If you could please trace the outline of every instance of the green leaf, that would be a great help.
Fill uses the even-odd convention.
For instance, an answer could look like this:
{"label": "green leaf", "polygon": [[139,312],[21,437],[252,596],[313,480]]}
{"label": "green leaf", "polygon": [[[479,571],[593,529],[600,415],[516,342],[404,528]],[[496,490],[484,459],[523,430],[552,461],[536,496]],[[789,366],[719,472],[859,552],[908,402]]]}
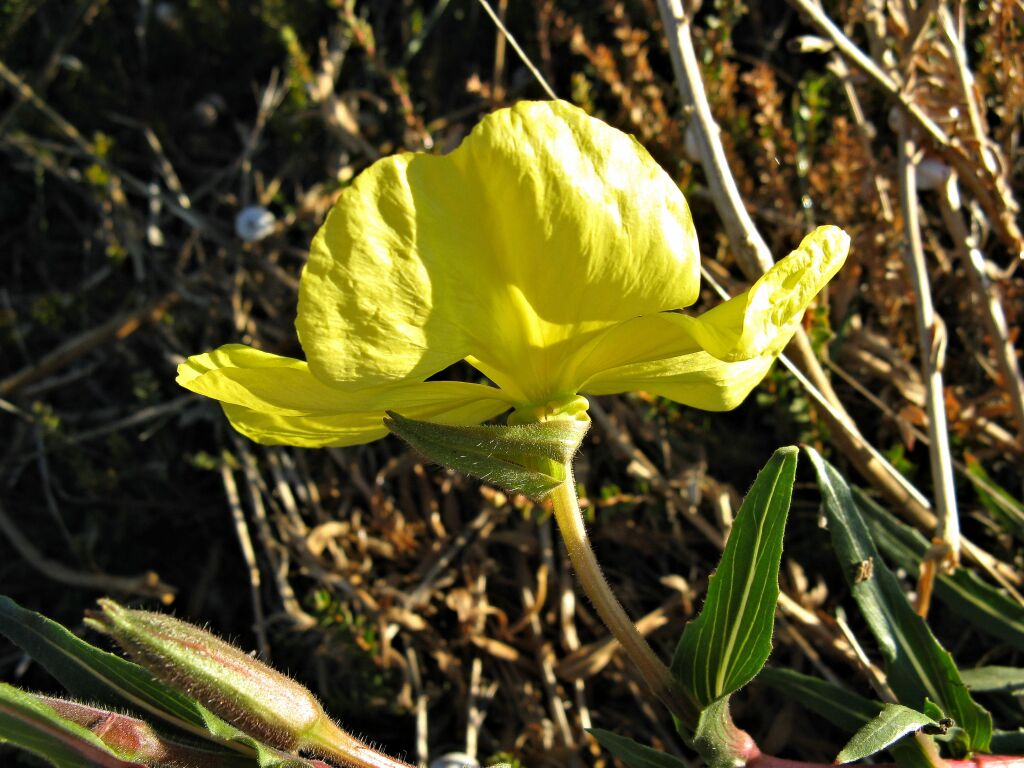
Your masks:
{"label": "green leaf", "polygon": [[848,763],[874,754],[888,747],[906,735],[921,729],[927,725],[938,726],[933,719],[924,714],[899,704],[883,704],[881,712],[868,723],[859,729],[833,761],[837,764]]}
{"label": "green leaf", "polygon": [[756,676],[769,656],[778,591],[778,576],[786,518],[788,513],[798,454],[795,447],[778,449],[758,475],[738,512],[716,573],[710,578],[706,599],[700,615],[686,626],[674,654],[672,670],[677,680],[704,707],[737,690]]}
{"label": "green leaf", "polygon": [[[989,750],[992,728],[991,715],[972,699],[951,657],[936,640],[925,622],[914,612],[895,577],[882,560],[844,479],[816,451],[808,447],[807,452],[816,470],[835,552],[851,590],[882,652],[889,684],[902,704],[915,709],[923,709],[926,697],[937,703],[967,734],[971,749],[984,752]],[[872,563],[871,575],[864,577],[863,563]]]}
{"label": "green leaf", "polygon": [[1016,695],[1024,694],[1024,669],[1015,667],[995,666],[985,666],[971,669],[961,670],[961,677],[965,685],[972,691],[1010,693]]}
{"label": "green leaf", "polygon": [[0,596],[0,631],[49,671],[73,695],[115,708],[125,708],[136,713],[148,712],[177,727],[227,746],[255,758],[260,768],[309,768],[323,763],[302,759],[263,744],[218,717],[198,703],[156,679],[142,667],[93,646],[77,637],[62,626],[36,613],[22,608],[8,597]]}
{"label": "green leaf", "polygon": [[630,768],[685,768],[686,764],[677,758],[636,742],[631,739],[603,729],[592,728],[587,731],[595,737],[599,744],[621,760]]}
{"label": "green leaf", "polygon": [[[798,673],[792,670],[777,668],[765,668],[758,677],[758,681],[787,694],[811,712],[820,715],[829,722],[846,731],[855,731],[866,725],[882,711],[882,704],[824,680]],[[928,753],[922,743],[915,739],[904,739],[891,745],[889,749],[900,768],[935,768],[936,763]]]}
{"label": "green leaf", "polygon": [[149,712],[157,714],[178,727],[203,735],[206,730],[206,713],[201,706],[172,688],[154,679],[150,673],[138,665],[93,646],[44,616],[22,608],[8,597],[0,596],[0,631],[45,668],[75,697],[96,702],[112,708],[123,708],[136,713]]}
{"label": "green leaf", "polygon": [[758,677],[758,682],[769,686],[788,695],[809,711],[819,715],[832,724],[846,731],[856,731],[874,719],[883,709],[881,704],[825,680],[802,674],[789,669],[769,667],[764,669]]}
{"label": "green leaf", "polygon": [[[951,575],[939,574],[935,580],[934,597],[968,622],[970,626],[1008,643],[1024,652],[1024,606],[983,580],[970,569],[958,568]],[[889,559],[916,578],[920,561],[930,544],[919,532],[895,519],[892,515],[854,487],[853,496],[858,508],[867,520],[874,540]]]}
{"label": "green leaf", "polygon": [[88,730],[62,718],[51,708],[40,702],[32,695],[4,683],[0,683],[0,743],[6,741],[13,745],[34,753],[48,760],[58,768],[145,768],[142,763],[128,762],[121,759]]}
{"label": "green leaf", "polygon": [[589,421],[563,419],[508,426],[450,426],[407,418],[388,410],[384,423],[387,428],[429,459],[442,465],[536,500],[542,500],[567,478],[567,468],[589,427]]}

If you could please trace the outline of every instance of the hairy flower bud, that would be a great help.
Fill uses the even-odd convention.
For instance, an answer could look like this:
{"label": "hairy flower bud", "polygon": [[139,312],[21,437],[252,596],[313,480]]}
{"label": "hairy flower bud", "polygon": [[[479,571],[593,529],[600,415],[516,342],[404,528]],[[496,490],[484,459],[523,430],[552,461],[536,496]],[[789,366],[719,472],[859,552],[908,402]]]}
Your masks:
{"label": "hairy flower bud", "polygon": [[126,715],[101,709],[77,702],[44,696],[34,696],[39,702],[51,708],[64,719],[85,727],[122,758],[151,765],[189,766],[193,768],[223,768],[243,763],[244,757],[225,754],[224,749],[208,750],[195,745],[178,743],[161,736],[148,723]]}
{"label": "hairy flower bud", "polygon": [[169,616],[124,608],[110,599],[99,599],[100,611],[90,613],[85,622],[93,628],[110,635],[132,658],[158,678],[201,702],[213,712],[247,733],[274,747],[291,751],[301,746],[306,736],[328,718],[312,693],[299,684],[204,630]]}

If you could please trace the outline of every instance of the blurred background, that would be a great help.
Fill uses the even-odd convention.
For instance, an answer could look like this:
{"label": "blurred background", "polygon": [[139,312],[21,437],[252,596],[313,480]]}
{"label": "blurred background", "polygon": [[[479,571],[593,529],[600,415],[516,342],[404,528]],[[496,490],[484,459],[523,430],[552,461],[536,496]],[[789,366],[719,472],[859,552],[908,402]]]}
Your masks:
{"label": "blurred background", "polygon": [[[545,510],[427,464],[392,437],[365,447],[313,451],[255,446],[231,431],[217,406],[174,385],[175,365],[186,356],[234,341],[301,358],[293,326],[299,277],[311,238],[340,192],[367,165],[390,152],[450,150],[488,110],[545,94],[477,0],[4,1],[0,12],[0,591],[80,632],[82,611],[103,595],[205,624],[310,685],[345,726],[414,761],[455,751],[534,766],[611,764],[583,730],[594,724],[679,752],[671,722],[643,690],[576,589],[556,532]],[[930,499],[934,488],[929,462],[927,384],[914,308],[922,300],[905,261],[910,236],[899,185],[902,118],[878,81],[848,64],[794,5],[716,0],[697,12],[693,40],[722,142],[747,209],[777,258],[819,223],[840,224],[854,237],[850,261],[804,323],[813,354],[867,442]],[[1015,351],[1023,290],[1016,202],[1024,177],[1020,140],[1024,90],[1024,14],[1019,2],[989,2],[952,9],[953,37],[901,3],[828,2],[829,14],[948,139],[947,147],[919,141],[916,212],[931,299],[942,321],[943,383],[961,524],[1011,589],[1019,579],[1021,512],[1021,391]],[[869,473],[797,381],[779,365],[742,407],[709,415],[642,394],[599,399],[578,469],[596,550],[616,593],[665,657],[700,601],[740,498],[775,447],[800,441],[814,445],[930,539],[936,523]],[[706,268],[735,294],[750,283],[720,222],[676,82],[656,1],[531,0],[493,5],[555,93],[638,138],[684,190],[693,209]],[[818,494],[803,473],[795,496],[781,578],[789,608],[778,625],[773,663],[834,677],[869,692],[828,617],[847,595],[818,521]],[[797,728],[805,714],[755,684],[738,699],[737,716],[769,752],[829,761],[844,738],[825,727]],[[935,606],[932,627],[961,663],[1013,663],[1019,652]],[[31,689],[55,689],[44,672],[0,640],[0,679]],[[959,198],[949,190],[953,166],[961,175]],[[0,750],[5,766],[32,762]],[[994,305],[1006,316],[1002,330],[991,322]],[[703,307],[719,301],[707,287]]]}

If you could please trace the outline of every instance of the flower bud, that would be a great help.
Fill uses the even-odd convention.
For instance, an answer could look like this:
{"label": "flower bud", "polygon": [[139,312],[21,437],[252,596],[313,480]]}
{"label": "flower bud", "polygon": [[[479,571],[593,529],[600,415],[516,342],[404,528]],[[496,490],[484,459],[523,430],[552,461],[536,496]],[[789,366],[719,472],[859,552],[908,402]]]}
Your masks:
{"label": "flower bud", "polygon": [[129,716],[101,709],[77,702],[44,696],[34,696],[38,701],[54,710],[60,717],[88,729],[121,758],[150,765],[186,765],[195,768],[223,768],[241,763],[244,758],[226,755],[223,749],[206,750],[195,746],[176,743],[161,736],[148,723]]}
{"label": "flower bud", "polygon": [[94,629],[108,634],[138,663],[159,679],[196,699],[216,714],[245,732],[272,746],[291,752],[303,744],[306,736],[328,719],[314,695],[299,684],[209,633],[170,616],[125,608],[106,598],[98,600],[101,610],[88,615],[85,622]]}
{"label": "flower bud", "polygon": [[400,437],[430,460],[539,501],[545,498],[568,478],[568,467],[589,427],[589,421],[576,418],[558,418],[548,421],[502,426],[450,426],[406,418],[389,410],[384,422],[390,431]]}

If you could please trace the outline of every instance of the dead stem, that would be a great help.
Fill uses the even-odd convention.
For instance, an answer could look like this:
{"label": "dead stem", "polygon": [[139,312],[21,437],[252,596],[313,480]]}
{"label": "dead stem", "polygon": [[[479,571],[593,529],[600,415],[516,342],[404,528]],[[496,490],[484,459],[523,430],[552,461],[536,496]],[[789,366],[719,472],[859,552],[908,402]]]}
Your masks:
{"label": "dead stem", "polygon": [[[945,326],[934,310],[921,238],[916,183],[916,147],[907,125],[901,126],[899,146],[900,194],[906,241],[905,259],[915,299],[914,306],[918,332],[921,374],[926,386],[926,406],[928,419],[929,449],[935,510],[938,521],[937,535],[947,549],[941,553],[942,560],[952,566],[959,563],[961,546],[959,521],[953,479],[952,459],[949,445],[942,372],[945,360],[946,338]],[[922,606],[926,615],[928,606]]]}

